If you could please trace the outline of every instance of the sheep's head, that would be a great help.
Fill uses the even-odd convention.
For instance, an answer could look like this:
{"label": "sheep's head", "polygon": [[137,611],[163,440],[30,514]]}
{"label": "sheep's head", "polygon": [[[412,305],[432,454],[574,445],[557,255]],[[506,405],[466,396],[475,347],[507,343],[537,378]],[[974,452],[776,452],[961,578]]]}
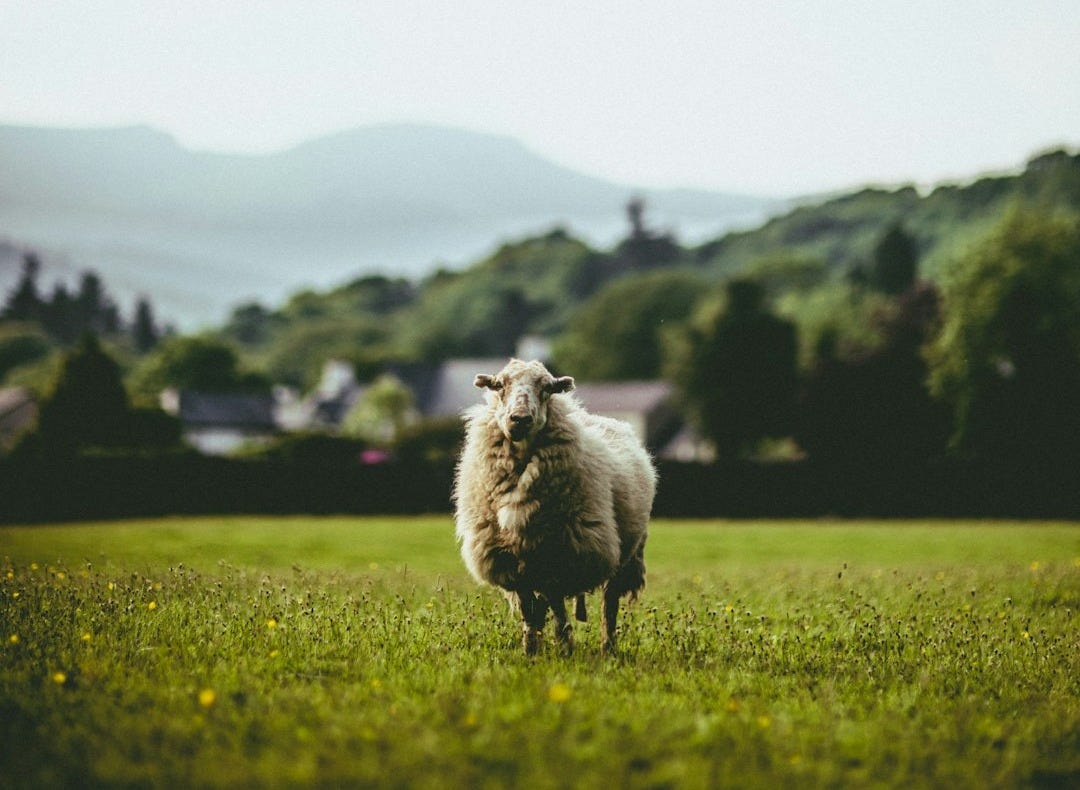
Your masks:
{"label": "sheep's head", "polygon": [[488,402],[495,411],[497,423],[506,437],[513,442],[529,441],[543,429],[547,422],[548,401],[552,395],[567,392],[574,388],[574,380],[570,377],[554,377],[540,361],[527,362],[513,359],[496,375],[482,374],[477,375],[474,382],[477,387],[488,391]]}

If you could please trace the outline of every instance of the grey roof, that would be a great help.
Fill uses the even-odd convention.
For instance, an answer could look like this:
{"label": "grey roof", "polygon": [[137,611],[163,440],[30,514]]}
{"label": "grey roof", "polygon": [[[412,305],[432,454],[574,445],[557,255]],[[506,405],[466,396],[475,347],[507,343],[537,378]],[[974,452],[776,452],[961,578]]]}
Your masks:
{"label": "grey roof", "polygon": [[641,414],[648,414],[664,404],[673,395],[674,387],[669,382],[658,380],[644,381],[578,383],[574,392],[588,410],[595,413],[631,412]]}
{"label": "grey roof", "polygon": [[275,426],[273,397],[269,395],[230,393],[206,393],[190,391],[182,391],[179,396],[179,417],[185,426],[208,426],[249,428],[273,430]]}

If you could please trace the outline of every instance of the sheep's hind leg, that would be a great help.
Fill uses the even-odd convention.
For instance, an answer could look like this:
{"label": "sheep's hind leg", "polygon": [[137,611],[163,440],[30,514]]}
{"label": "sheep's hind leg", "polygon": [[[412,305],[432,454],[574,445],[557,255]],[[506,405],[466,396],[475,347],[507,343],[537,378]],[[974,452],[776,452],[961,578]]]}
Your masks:
{"label": "sheep's hind leg", "polygon": [[548,598],[549,603],[555,622],[557,640],[563,652],[568,655],[573,652],[573,628],[568,618],[565,601],[561,595],[556,595]]}
{"label": "sheep's hind leg", "polygon": [[517,593],[519,606],[523,619],[523,647],[526,655],[532,655],[537,652],[542,642],[542,630],[546,621],[548,605],[545,600],[537,596],[531,591],[521,591]]}
{"label": "sheep's hind leg", "polygon": [[602,641],[601,646],[604,653],[614,654],[617,648],[616,635],[616,629],[620,600],[620,594],[610,581],[604,588],[604,595],[602,615]]}

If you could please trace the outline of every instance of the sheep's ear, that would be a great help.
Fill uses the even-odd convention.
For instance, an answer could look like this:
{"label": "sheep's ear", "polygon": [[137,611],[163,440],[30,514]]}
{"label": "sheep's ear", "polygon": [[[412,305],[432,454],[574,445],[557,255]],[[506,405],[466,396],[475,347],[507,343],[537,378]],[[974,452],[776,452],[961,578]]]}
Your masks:
{"label": "sheep's ear", "polygon": [[474,386],[481,389],[495,389],[495,377],[488,374],[477,374],[474,380]]}
{"label": "sheep's ear", "polygon": [[575,382],[573,378],[574,377],[566,376],[553,379],[551,390],[553,394],[569,392],[575,388]]}

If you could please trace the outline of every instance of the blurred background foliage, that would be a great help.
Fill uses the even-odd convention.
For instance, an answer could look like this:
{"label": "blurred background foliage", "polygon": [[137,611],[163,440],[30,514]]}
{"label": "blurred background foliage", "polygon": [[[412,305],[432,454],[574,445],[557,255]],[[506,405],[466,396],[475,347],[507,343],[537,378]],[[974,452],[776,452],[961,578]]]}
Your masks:
{"label": "blurred background foliage", "polygon": [[[378,381],[390,363],[443,361],[454,357],[510,356],[525,334],[553,339],[553,366],[585,380],[671,379],[686,415],[723,457],[752,457],[769,440],[791,436],[809,457],[853,464],[884,455],[916,461],[950,451],[967,457],[1080,457],[1080,167],[1080,154],[1054,150],[1035,157],[1020,172],[920,191],[911,186],[811,198],[755,229],[735,232],[697,246],[681,246],[673,234],[649,228],[644,203],[630,202],[626,238],[609,250],[597,250],[561,229],[508,243],[461,271],[439,270],[418,283],[385,276],[367,276],[327,291],[303,291],[277,307],[250,302],[237,307],[222,326],[185,338],[156,323],[149,297],[138,301],[127,320],[98,278],[88,271],[72,293],[60,284],[43,292],[37,258],[26,255],[22,280],[7,297],[0,326],[0,382],[27,386],[45,398],[42,422],[73,364],[67,355],[87,332],[101,339],[97,350],[110,355],[134,405],[147,406],[165,386],[231,391],[267,390],[275,383],[310,391],[327,359],[348,359],[362,382]],[[389,384],[376,389],[399,407],[360,405],[349,430],[366,442],[381,434],[386,413],[398,413],[399,430],[421,435]]]}

